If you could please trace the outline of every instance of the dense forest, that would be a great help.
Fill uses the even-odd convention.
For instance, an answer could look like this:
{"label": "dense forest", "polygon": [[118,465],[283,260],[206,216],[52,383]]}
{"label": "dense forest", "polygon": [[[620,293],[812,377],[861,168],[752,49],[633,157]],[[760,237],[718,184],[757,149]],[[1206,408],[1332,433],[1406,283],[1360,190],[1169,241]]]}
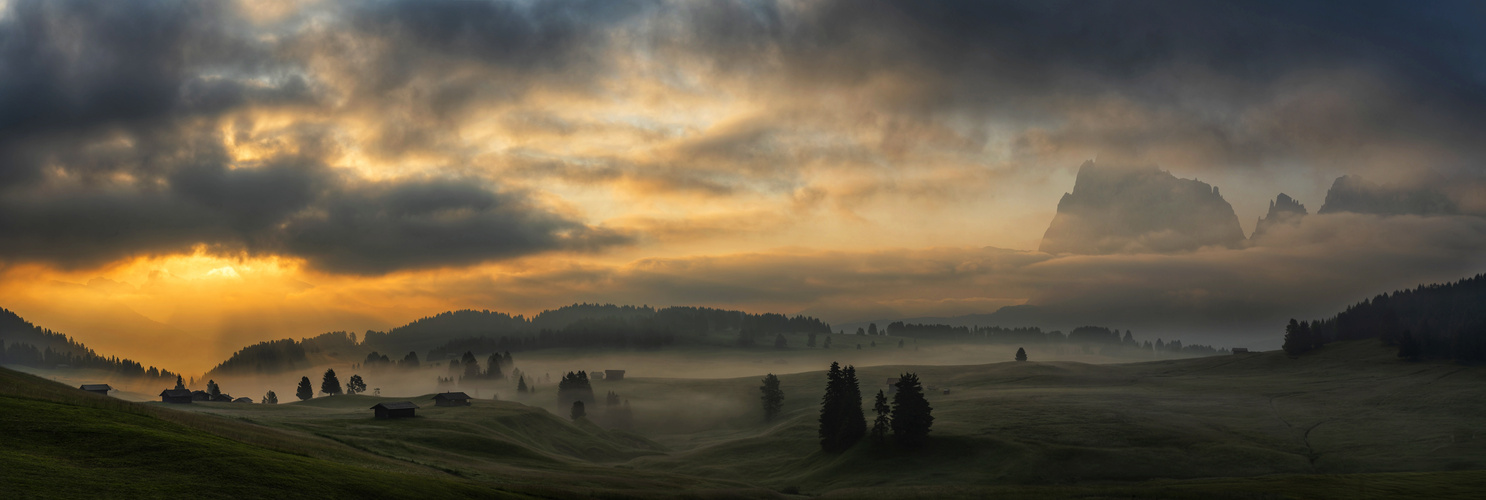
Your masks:
{"label": "dense forest", "polygon": [[531,318],[490,311],[463,310],[439,313],[384,332],[367,330],[358,344],[355,333],[334,332],[299,340],[288,339],[259,343],[240,350],[208,373],[273,373],[313,366],[326,361],[360,362],[362,352],[370,350],[388,354],[390,361],[396,361],[391,353],[408,353],[417,364],[417,352],[427,353],[423,360],[434,362],[445,360],[467,351],[480,352],[517,351],[560,347],[653,349],[676,343],[680,338],[718,333],[736,334],[745,339],[770,338],[782,333],[831,333],[830,325],[816,318],[768,313],[755,314],[739,311],[697,307],[669,307],[657,310],[648,306],[618,306],[610,304],[573,304],[553,310],[544,311]]}
{"label": "dense forest", "polygon": [[93,350],[63,334],[33,325],[9,310],[0,309],[0,364],[15,365],[47,369],[89,369],[105,371],[124,377],[174,380],[177,374],[151,366],[147,368],[132,360],[98,355]]}
{"label": "dense forest", "polygon": [[207,375],[224,374],[271,374],[283,371],[312,367],[327,362],[359,359],[356,353],[361,351],[355,333],[340,331],[326,333],[310,338],[303,338],[298,341],[287,339],[262,342],[244,348],[209,371]]}
{"label": "dense forest", "polygon": [[1349,307],[1332,318],[1309,321],[1291,320],[1286,329],[1284,349],[1292,354],[1301,354],[1333,341],[1379,338],[1385,345],[1398,348],[1400,357],[1420,359],[1450,359],[1462,362],[1478,362],[1486,360],[1486,275],[1479,274],[1453,283],[1422,285],[1413,289],[1384,293]]}

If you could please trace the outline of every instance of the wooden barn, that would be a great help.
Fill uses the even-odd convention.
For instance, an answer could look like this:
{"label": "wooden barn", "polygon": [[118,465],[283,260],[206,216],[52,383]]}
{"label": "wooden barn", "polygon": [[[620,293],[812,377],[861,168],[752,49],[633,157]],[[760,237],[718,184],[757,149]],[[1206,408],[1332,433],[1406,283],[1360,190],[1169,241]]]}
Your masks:
{"label": "wooden barn", "polygon": [[171,389],[163,391],[160,395],[161,401],[165,403],[175,403],[177,404],[192,403],[193,399],[191,391],[184,389]]}
{"label": "wooden barn", "polygon": [[253,399],[246,397],[238,397],[231,402],[236,403],[245,403],[249,404],[253,403]]}
{"label": "wooden barn", "polygon": [[198,390],[196,391],[190,391],[190,398],[194,401],[212,401],[212,398],[209,392]]}
{"label": "wooden barn", "polygon": [[437,406],[445,407],[454,406],[469,406],[471,397],[462,392],[445,392],[434,395],[433,399]]}
{"label": "wooden barn", "polygon": [[106,384],[85,384],[80,386],[81,390],[106,396],[112,388]]}
{"label": "wooden barn", "polygon": [[625,370],[604,370],[604,379],[608,381],[619,381],[623,380],[625,374]]}
{"label": "wooden barn", "polygon": [[411,402],[390,402],[388,403],[380,403],[372,407],[375,413],[375,419],[409,418],[415,416],[415,410],[420,407]]}

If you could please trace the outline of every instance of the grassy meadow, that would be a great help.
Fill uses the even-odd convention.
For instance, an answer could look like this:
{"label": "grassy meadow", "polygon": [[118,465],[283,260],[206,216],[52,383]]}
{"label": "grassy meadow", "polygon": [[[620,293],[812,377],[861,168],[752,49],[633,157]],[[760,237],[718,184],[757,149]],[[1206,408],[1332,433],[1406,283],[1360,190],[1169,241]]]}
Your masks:
{"label": "grassy meadow", "polygon": [[[891,376],[915,371],[928,387],[935,418],[929,446],[909,452],[868,440],[841,454],[820,453],[814,433],[825,365],[806,371],[803,357],[784,363],[754,363],[757,375],[726,378],[629,377],[621,381],[592,381],[597,399],[587,418],[573,421],[555,405],[556,391],[550,384],[523,398],[501,389],[502,400],[478,399],[469,407],[434,407],[430,393],[409,397],[336,396],[289,403],[291,391],[279,390],[281,405],[131,403],[89,394],[7,370],[0,391],[4,401],[4,480],[38,496],[54,496],[46,485],[61,477],[71,492],[132,480],[137,489],[113,489],[120,497],[161,496],[224,482],[223,496],[249,497],[311,477],[334,476],[335,481],[313,480],[315,496],[356,497],[374,487],[390,498],[441,491],[457,497],[515,495],[546,497],[787,497],[797,494],[844,498],[1468,498],[1486,484],[1486,441],[1476,436],[1486,423],[1486,367],[1404,362],[1372,341],[1328,344],[1322,351],[1294,359],[1277,352],[1119,364],[1032,361],[949,366],[883,364],[857,367],[866,406]],[[780,374],[787,401],[780,419],[764,423],[758,401],[759,378],[769,370]],[[404,400],[422,405],[415,419],[378,421],[368,408],[377,402]],[[620,431],[603,400],[609,390],[631,403],[633,427]],[[643,352],[623,361],[643,364]],[[114,448],[86,446],[100,439]]]}

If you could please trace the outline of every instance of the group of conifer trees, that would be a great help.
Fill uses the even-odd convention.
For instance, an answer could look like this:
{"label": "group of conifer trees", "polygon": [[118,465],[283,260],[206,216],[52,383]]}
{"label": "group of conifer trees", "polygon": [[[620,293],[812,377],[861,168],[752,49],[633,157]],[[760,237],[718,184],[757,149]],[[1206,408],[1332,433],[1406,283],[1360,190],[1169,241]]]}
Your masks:
{"label": "group of conifer trees", "polygon": [[[366,392],[367,386],[360,374],[353,374],[346,385],[342,387],[338,377],[333,369],[327,369],[322,378],[320,392],[327,395],[356,394]],[[302,401],[312,399],[315,393],[310,380],[307,376],[302,376],[296,388],[296,397]],[[273,401],[277,401],[276,395]]]}
{"label": "group of conifer trees", "polygon": [[1290,320],[1285,329],[1284,350],[1293,356],[1320,348],[1328,342],[1373,338],[1380,339],[1385,345],[1398,347],[1398,357],[1413,359],[1448,359],[1468,363],[1486,361],[1486,308],[1479,306],[1486,301],[1486,275],[1477,275],[1452,283],[1424,285],[1411,289],[1381,294],[1351,306],[1331,318],[1309,321]]}
{"label": "group of conifer trees", "polygon": [[[819,436],[822,449],[829,452],[839,452],[850,448],[869,433],[863,410],[860,386],[854,366],[842,367],[834,361],[827,373],[827,388],[823,397],[819,420]],[[905,373],[894,385],[896,389],[890,406],[885,392],[879,390],[874,403],[875,418],[870,434],[880,443],[886,444],[889,430],[898,445],[908,448],[915,448],[925,444],[933,421],[932,408],[925,397],[921,383],[915,373]],[[766,415],[768,413],[769,381],[766,377],[765,388]]]}

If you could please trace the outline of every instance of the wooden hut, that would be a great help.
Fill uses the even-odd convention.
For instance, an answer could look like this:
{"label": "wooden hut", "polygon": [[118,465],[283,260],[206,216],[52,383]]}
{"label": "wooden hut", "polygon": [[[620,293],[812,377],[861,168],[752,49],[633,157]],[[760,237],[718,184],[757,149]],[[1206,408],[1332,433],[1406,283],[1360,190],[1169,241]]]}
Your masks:
{"label": "wooden hut", "polygon": [[234,403],[245,403],[249,404],[253,403],[253,399],[246,397],[240,397],[231,401]]}
{"label": "wooden hut", "polygon": [[1236,347],[1231,350],[1232,354],[1246,354],[1250,352],[1248,348]]}
{"label": "wooden hut", "polygon": [[85,384],[80,386],[81,390],[101,395],[107,395],[112,388],[106,384]]}
{"label": "wooden hut", "polygon": [[607,381],[618,381],[623,380],[625,374],[625,370],[604,370],[604,379]]}
{"label": "wooden hut", "polygon": [[160,395],[162,402],[167,403],[185,404],[192,403],[193,399],[191,391],[184,389],[170,389],[162,392]]}
{"label": "wooden hut", "polygon": [[462,392],[445,392],[434,395],[433,399],[437,406],[445,407],[454,406],[469,406],[471,397]]}
{"label": "wooden hut", "polygon": [[375,413],[375,419],[409,418],[415,416],[415,409],[420,408],[412,402],[389,402],[387,403],[380,403],[372,407]]}

